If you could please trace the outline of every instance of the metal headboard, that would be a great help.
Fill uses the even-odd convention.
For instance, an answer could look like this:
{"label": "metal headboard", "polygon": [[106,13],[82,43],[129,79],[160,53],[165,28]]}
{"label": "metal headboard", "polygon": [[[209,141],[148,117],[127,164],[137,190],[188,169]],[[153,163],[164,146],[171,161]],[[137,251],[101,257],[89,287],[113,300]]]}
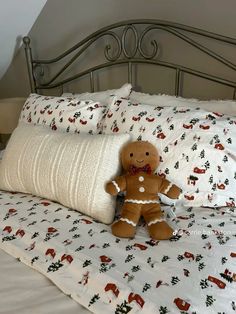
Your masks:
{"label": "metal headboard", "polygon": [[[133,66],[137,64],[151,64],[169,68],[175,70],[175,95],[181,95],[182,78],[184,73],[189,74],[228,86],[233,88],[233,98],[236,99],[236,81],[230,80],[191,68],[158,59],[159,45],[156,39],[148,40],[148,34],[156,30],[162,30],[172,35],[204,53],[231,70],[236,71],[236,64],[197,41],[194,37],[196,35],[200,38],[206,38],[229,45],[236,47],[236,39],[216,34],[210,32],[184,25],[160,20],[129,20],[107,26],[91,34],[68,50],[55,58],[46,60],[35,59],[32,53],[29,37],[24,37],[23,40],[25,48],[31,91],[36,92],[43,89],[50,89],[61,86],[69,82],[89,74],[91,91],[94,91],[94,73],[98,70],[117,65],[123,64],[127,65],[127,78],[128,82],[133,83]],[[101,38],[106,36],[108,40],[104,48],[104,62],[98,64],[71,76],[64,78],[61,75],[77,60],[85,56],[81,56],[95,43]],[[44,80],[44,67],[58,62],[62,60],[66,60],[64,65],[48,80]],[[131,48],[127,33],[132,34],[133,39]],[[151,51],[147,53],[145,48],[147,44],[152,46]],[[110,43],[111,39],[116,48],[112,48]],[[68,62],[68,55],[70,58]]]}

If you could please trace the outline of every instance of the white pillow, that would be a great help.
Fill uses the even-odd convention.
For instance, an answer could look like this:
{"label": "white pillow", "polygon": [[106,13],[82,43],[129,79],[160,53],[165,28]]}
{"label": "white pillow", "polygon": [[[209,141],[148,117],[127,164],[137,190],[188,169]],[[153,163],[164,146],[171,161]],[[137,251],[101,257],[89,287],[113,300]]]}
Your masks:
{"label": "white pillow", "polygon": [[44,96],[36,94],[30,94],[25,103],[22,109],[19,121],[22,121],[26,123],[45,125],[56,131],[56,130],[65,131],[71,133],[81,133],[98,134],[101,130],[101,120],[108,107],[98,102],[91,100],[79,100],[76,96],[68,97]]}
{"label": "white pillow", "polygon": [[108,90],[99,92],[89,93],[88,92],[79,94],[77,93],[63,93],[62,95],[63,97],[68,96],[75,96],[80,100],[91,100],[100,102],[106,104],[108,103],[110,95],[111,96],[116,96],[120,98],[128,98],[131,92],[132,85],[128,83],[125,83],[121,88],[117,89]]}
{"label": "white pillow", "polygon": [[158,106],[175,106],[180,107],[185,106],[198,107],[207,111],[220,112],[227,115],[236,116],[236,101],[228,100],[217,100],[201,101],[197,99],[188,99],[180,97],[159,94],[157,95],[151,95],[146,93],[142,93],[133,91],[132,92],[129,99],[133,102],[139,102],[151,105]]}
{"label": "white pillow", "polygon": [[130,134],[133,140],[147,140],[153,143],[158,149],[160,156],[160,164],[157,171],[160,176],[165,177],[183,189],[184,203],[188,206],[206,206],[210,207],[223,206],[235,206],[236,202],[236,133],[236,118],[217,113],[208,112],[204,110],[185,107],[162,107],[149,105],[135,102],[125,99],[117,99],[115,96],[106,114],[103,125],[103,134],[121,134],[126,133]]}
{"label": "white pillow", "polygon": [[119,153],[121,146],[128,141],[129,135],[125,134],[110,136],[96,135],[92,136],[86,135],[74,135],[58,132],[53,132],[49,129],[42,126],[34,126],[22,123],[15,129],[8,144],[0,165],[0,189],[10,191],[16,191],[25,193],[29,193],[53,200],[86,214],[104,223],[110,224],[114,218],[115,199],[104,191],[104,187],[105,183],[117,174],[120,168]]}

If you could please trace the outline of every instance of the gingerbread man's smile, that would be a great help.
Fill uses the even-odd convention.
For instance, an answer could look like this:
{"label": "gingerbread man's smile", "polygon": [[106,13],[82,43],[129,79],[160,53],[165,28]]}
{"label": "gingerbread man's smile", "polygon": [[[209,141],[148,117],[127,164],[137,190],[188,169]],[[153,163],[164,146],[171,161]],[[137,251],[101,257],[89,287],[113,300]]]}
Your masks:
{"label": "gingerbread man's smile", "polygon": [[143,163],[144,161],[145,160],[138,161],[140,160],[136,160],[137,163]]}

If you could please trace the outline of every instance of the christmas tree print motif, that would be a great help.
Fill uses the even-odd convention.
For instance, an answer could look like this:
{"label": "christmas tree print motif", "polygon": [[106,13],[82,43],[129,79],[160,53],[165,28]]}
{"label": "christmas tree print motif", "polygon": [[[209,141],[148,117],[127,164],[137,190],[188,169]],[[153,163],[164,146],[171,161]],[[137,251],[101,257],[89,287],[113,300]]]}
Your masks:
{"label": "christmas tree print motif", "polygon": [[149,283],[145,283],[145,284],[142,290],[143,293],[147,291],[151,288],[151,285]]}
{"label": "christmas tree print motif", "polygon": [[169,258],[170,260],[170,257],[165,255],[164,255],[161,261],[162,262],[166,262]]}
{"label": "christmas tree print motif", "polygon": [[159,314],[166,314],[171,312],[167,309],[167,307],[160,306],[159,310]]}
{"label": "christmas tree print motif", "polygon": [[58,270],[59,268],[63,267],[63,265],[59,259],[57,262],[51,264],[48,268],[47,272],[54,272]]}
{"label": "christmas tree print motif", "polygon": [[125,262],[126,263],[127,263],[134,259],[134,258],[133,254],[130,254],[126,257]]}
{"label": "christmas tree print motif", "polygon": [[199,157],[202,159],[205,158],[205,150],[203,149],[200,153]]}
{"label": "christmas tree print motif", "polygon": [[91,260],[86,260],[83,264],[83,268],[84,268],[92,264]]}
{"label": "christmas tree print motif", "polygon": [[172,276],[171,283],[172,285],[176,285],[180,280],[177,276]]}
{"label": "christmas tree print motif", "polygon": [[140,267],[138,264],[137,266],[133,266],[131,270],[133,271],[131,272],[137,272],[142,269]]}
{"label": "christmas tree print motif", "polygon": [[203,263],[199,263],[198,268],[199,271],[203,270],[205,267],[206,266],[205,263],[201,262]]}
{"label": "christmas tree print motif", "polygon": [[132,308],[128,303],[126,300],[120,305],[117,305],[117,307],[115,311],[115,314],[125,314],[129,313],[132,309]]}
{"label": "christmas tree print motif", "polygon": [[203,279],[200,281],[200,285],[201,289],[205,289],[209,287],[208,279]]}
{"label": "christmas tree print motif", "polygon": [[221,262],[222,265],[226,263],[228,259],[226,257],[222,257]]}
{"label": "christmas tree print motif", "polygon": [[215,300],[213,297],[214,296],[208,295],[207,294],[206,301],[205,302],[207,307],[212,306]]}
{"label": "christmas tree print motif", "polygon": [[97,302],[100,298],[99,294],[95,294],[91,299],[88,306],[89,307]]}

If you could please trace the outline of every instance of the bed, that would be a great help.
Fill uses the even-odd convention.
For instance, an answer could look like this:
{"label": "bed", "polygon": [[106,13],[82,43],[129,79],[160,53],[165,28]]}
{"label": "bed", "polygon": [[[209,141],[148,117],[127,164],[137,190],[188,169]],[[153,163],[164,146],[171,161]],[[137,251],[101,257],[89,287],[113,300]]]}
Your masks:
{"label": "bed", "polygon": [[[0,249],[1,279],[0,304],[2,313],[58,313],[66,311],[79,313],[236,313],[236,213],[235,209],[236,153],[235,135],[236,113],[236,88],[234,59],[224,56],[224,50],[231,49],[235,52],[236,40],[184,25],[154,20],[132,20],[111,25],[95,32],[59,56],[45,60],[35,59],[28,36],[24,38],[31,93],[23,108],[17,130],[13,135],[2,158],[0,173],[5,179],[0,179],[0,220],[1,238]],[[161,167],[157,171],[158,175],[170,178],[184,190],[182,198],[174,202],[164,198],[162,207],[167,221],[173,228],[174,232],[171,240],[161,241],[151,239],[147,232],[145,222],[141,219],[134,239],[122,239],[112,236],[110,225],[114,218],[119,219],[123,196],[119,196],[116,201],[105,196],[103,183],[119,172],[119,149],[129,139],[157,141],[162,157]],[[164,50],[158,40],[162,33],[171,35],[167,39],[167,48],[177,40],[198,51],[212,62],[214,73],[196,68],[198,61],[193,67],[165,60]],[[149,76],[152,68],[170,71],[166,77],[171,78],[173,96],[147,94],[131,91],[131,86],[144,92],[141,83],[148,84],[150,77],[145,80],[143,72]],[[203,81],[202,90],[213,90],[205,86],[207,81],[216,85],[216,98],[218,92],[227,93],[232,100],[220,100],[202,101],[184,98],[186,85],[195,84],[194,77]],[[117,67],[124,72],[124,87],[99,93],[94,91],[103,84],[100,78],[108,73],[108,82],[114,80],[110,70]],[[80,94],[71,94],[71,84],[77,81],[83,86],[84,80],[89,81],[90,93]],[[228,77],[221,77],[222,66],[230,70]],[[91,54],[93,61],[85,68],[84,62]],[[153,87],[160,80],[160,75],[151,79]],[[87,178],[80,166],[86,165]],[[75,73],[75,64],[83,68]],[[51,155],[55,162],[47,163]],[[98,57],[94,61],[93,52]],[[72,198],[76,193],[80,198]],[[195,89],[191,96],[197,95]]]}

